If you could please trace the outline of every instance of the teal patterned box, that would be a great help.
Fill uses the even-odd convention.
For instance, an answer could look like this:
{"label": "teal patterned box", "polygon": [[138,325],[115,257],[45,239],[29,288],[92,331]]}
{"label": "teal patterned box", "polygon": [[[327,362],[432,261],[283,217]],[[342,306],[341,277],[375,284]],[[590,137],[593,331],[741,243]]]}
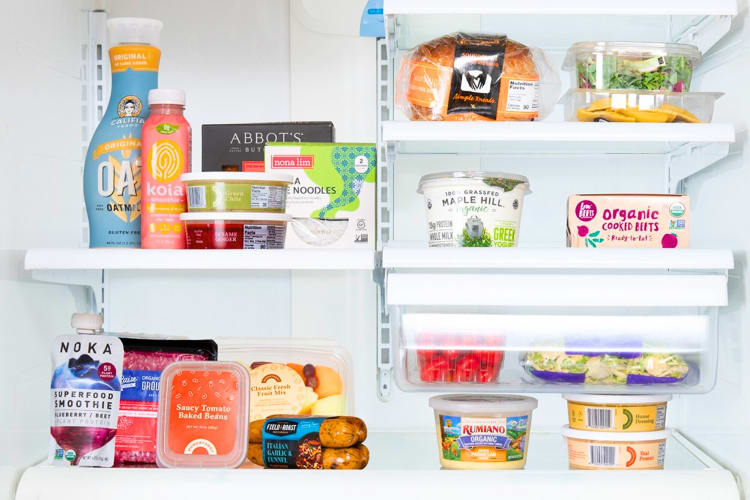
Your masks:
{"label": "teal patterned box", "polygon": [[295,178],[289,187],[286,212],[293,217],[287,232],[285,248],[355,248],[376,249],[376,182],[377,164],[376,145],[369,143],[267,143],[265,150],[265,171],[269,173],[282,173],[291,175]]}

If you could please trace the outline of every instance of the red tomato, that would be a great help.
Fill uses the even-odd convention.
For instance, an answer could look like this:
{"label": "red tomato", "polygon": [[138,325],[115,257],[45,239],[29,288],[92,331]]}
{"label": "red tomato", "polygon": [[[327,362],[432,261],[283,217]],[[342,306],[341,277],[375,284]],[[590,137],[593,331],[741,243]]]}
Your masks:
{"label": "red tomato", "polygon": [[460,359],[456,365],[456,373],[455,378],[457,382],[474,382],[480,367],[479,358],[474,354],[469,354]]}
{"label": "red tomato", "polygon": [[489,370],[485,369],[480,369],[480,371],[478,372],[476,381],[479,383],[485,383],[494,382],[496,374]]}
{"label": "red tomato", "polygon": [[421,380],[425,382],[439,382],[450,381],[450,378],[448,374],[449,363],[445,356],[437,354],[430,361],[421,366],[420,373]]}

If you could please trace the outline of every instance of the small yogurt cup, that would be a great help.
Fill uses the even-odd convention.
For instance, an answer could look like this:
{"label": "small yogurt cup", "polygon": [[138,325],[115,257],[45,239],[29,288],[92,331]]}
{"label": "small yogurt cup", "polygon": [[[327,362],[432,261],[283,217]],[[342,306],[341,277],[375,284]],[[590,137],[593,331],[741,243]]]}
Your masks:
{"label": "small yogurt cup", "polygon": [[606,433],[586,431],[571,429],[567,425],[562,428],[562,434],[567,441],[569,469],[609,470],[644,470],[663,469],[665,456],[666,440],[672,434],[670,429],[652,432],[634,432],[630,433],[610,432]]}
{"label": "small yogurt cup", "polygon": [[514,174],[471,171],[455,171],[428,175],[421,177],[417,192],[424,195],[427,226],[428,243],[430,247],[517,247],[524,196],[530,192],[528,178]]}
{"label": "small yogurt cup", "polygon": [[180,217],[185,225],[187,249],[284,249],[287,224],[291,219],[289,214],[246,212],[200,212],[198,213],[183,213]]}
{"label": "small yogurt cup", "polygon": [[667,402],[671,400],[672,395],[600,395],[578,394],[565,394],[561,396],[567,401],[569,424],[570,429],[599,432],[622,432],[627,433],[660,431],[665,429]]}
{"label": "small yogurt cup", "polygon": [[183,174],[180,179],[187,185],[188,212],[229,212],[234,211],[251,212],[285,213],[288,185],[294,180],[291,175],[241,172],[195,172]]}
{"label": "small yogurt cup", "polygon": [[533,397],[510,395],[449,394],[431,397],[429,403],[435,414],[439,458],[443,469],[522,469],[526,464],[532,413],[539,402]]}

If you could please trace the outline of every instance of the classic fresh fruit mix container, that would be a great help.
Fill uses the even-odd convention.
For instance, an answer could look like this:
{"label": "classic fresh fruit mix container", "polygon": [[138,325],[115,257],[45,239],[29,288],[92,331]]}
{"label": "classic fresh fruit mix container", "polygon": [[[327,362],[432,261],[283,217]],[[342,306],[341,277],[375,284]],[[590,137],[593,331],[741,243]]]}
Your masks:
{"label": "classic fresh fruit mix container", "polygon": [[490,384],[499,382],[499,373],[503,363],[504,353],[501,349],[504,343],[504,337],[497,335],[480,335],[429,333],[416,333],[414,348],[407,347],[406,364],[416,362],[416,369],[410,365],[406,367],[407,376],[411,382],[426,384]]}
{"label": "classic fresh fruit mix container", "polygon": [[190,212],[181,214],[181,219],[185,225],[188,249],[280,249],[284,248],[287,224],[292,217],[287,214],[251,212]]}
{"label": "classic fresh fruit mix container", "polygon": [[695,67],[700,63],[702,58],[699,49],[693,45],[638,42],[621,42],[587,41],[573,44],[569,50],[562,68],[571,72],[572,78],[571,88],[594,89],[615,89],[658,90],[676,92],[688,92]]}
{"label": "classic fresh fruit mix container", "polygon": [[582,394],[565,394],[561,396],[567,401],[569,428],[579,430],[601,432],[648,432],[665,430],[667,404],[671,399],[672,395],[604,395]]}
{"label": "classic fresh fruit mix container", "polygon": [[618,470],[643,470],[664,469],[664,464],[667,438],[671,435],[671,430],[667,429],[653,432],[596,432],[573,429],[566,425],[562,429],[562,434],[567,442],[569,469]]}
{"label": "classic fresh fruit mix container", "polygon": [[538,406],[538,401],[533,397],[509,395],[450,394],[430,397],[429,404],[434,410],[439,459],[441,466],[448,469],[522,469],[526,463],[531,425],[532,412]]}
{"label": "classic fresh fruit mix container", "polygon": [[250,373],[250,395],[251,405],[249,419],[253,421],[279,414],[333,416],[350,414],[353,400],[352,377],[352,365],[349,354],[345,349],[334,342],[322,339],[262,339],[218,338],[219,359],[240,362]]}
{"label": "classic fresh fruit mix container", "polygon": [[286,209],[287,188],[293,179],[291,175],[237,172],[197,172],[182,175],[181,180],[187,185],[187,195],[188,211],[193,212],[253,212],[284,213]]}

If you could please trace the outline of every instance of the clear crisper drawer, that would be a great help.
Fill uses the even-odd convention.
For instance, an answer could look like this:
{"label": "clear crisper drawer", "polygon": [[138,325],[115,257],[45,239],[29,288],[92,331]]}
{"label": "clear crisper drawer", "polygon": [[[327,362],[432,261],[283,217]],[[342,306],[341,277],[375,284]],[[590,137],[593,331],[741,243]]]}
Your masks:
{"label": "clear crisper drawer", "polygon": [[392,324],[395,328],[396,376],[399,386],[406,390],[446,391],[573,392],[602,393],[704,393],[712,389],[716,378],[717,340],[715,308],[634,309],[579,309],[542,313],[525,311],[509,314],[454,308],[450,310],[413,306],[391,306],[390,311]]}

